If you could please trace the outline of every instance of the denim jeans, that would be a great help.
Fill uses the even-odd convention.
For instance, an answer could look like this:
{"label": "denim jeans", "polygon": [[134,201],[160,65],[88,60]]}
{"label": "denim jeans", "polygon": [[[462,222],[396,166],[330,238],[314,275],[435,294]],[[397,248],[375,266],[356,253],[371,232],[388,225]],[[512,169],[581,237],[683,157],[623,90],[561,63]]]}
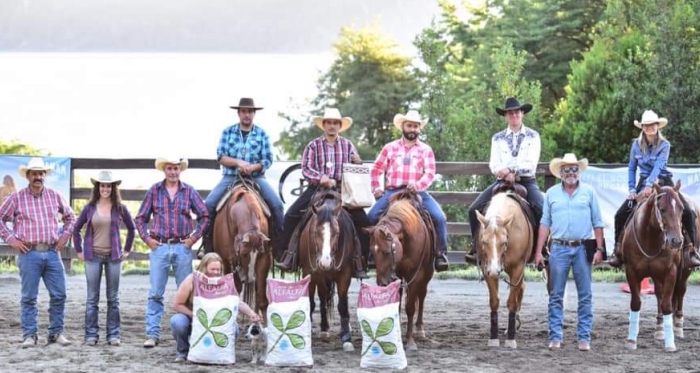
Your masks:
{"label": "denim jeans", "polygon": [[172,266],[174,272],[177,287],[179,287],[186,277],[192,273],[192,251],[183,244],[179,243],[177,244],[164,244],[151,251],[150,256],[150,287],[146,312],[146,336],[149,338],[160,339],[160,324],[162,316],[164,312],[164,294],[168,279],[169,270]]}
{"label": "denim jeans", "polygon": [[104,271],[106,280],[107,308],[106,337],[108,341],[120,339],[119,285],[120,281],[122,264],[121,260],[113,261],[109,255],[99,255],[95,254],[92,260],[85,260],[85,271],[87,287],[87,294],[85,316],[85,341],[99,340],[99,327],[98,322],[101,279]]}
{"label": "denim jeans", "polygon": [[186,358],[190,347],[189,342],[192,326],[192,321],[190,317],[180,313],[177,313],[171,317],[171,332],[176,344],[177,357]]}
{"label": "denim jeans", "polygon": [[593,319],[592,311],[591,266],[586,257],[586,252],[584,246],[572,247],[555,244],[552,244],[549,261],[552,284],[552,292],[549,297],[548,318],[550,341],[563,341],[563,335],[562,327],[563,321],[563,298],[569,272],[572,268],[578,296],[578,317],[577,340],[590,342]]}
{"label": "denim jeans", "polygon": [[[447,250],[447,237],[446,216],[439,205],[428,192],[424,191],[418,193],[423,202],[423,206],[429,213],[437,234],[439,249],[442,253]],[[371,225],[376,225],[382,215],[388,207],[390,198],[392,195],[402,190],[403,189],[397,189],[393,190],[387,190],[380,199],[375,202],[368,214],[369,221]]]}
{"label": "denim jeans", "polygon": [[66,289],[64,268],[60,254],[54,249],[44,252],[40,252],[33,250],[19,256],[18,260],[21,282],[21,319],[23,339],[37,336],[38,329],[37,316],[38,310],[37,305],[38,287],[41,278],[50,296],[48,337],[62,335],[64,328],[64,313],[66,297]]}
{"label": "denim jeans", "polygon": [[[258,175],[253,177],[260,189],[261,196],[266,202],[270,208],[274,224],[273,225],[274,232],[270,232],[278,238],[283,226],[284,211],[282,202],[278,194],[272,186],[268,182],[264,175]],[[216,212],[216,207],[219,201],[226,191],[230,184],[237,180],[238,176],[234,175],[224,175],[220,182],[212,189],[205,200],[205,204],[212,219],[210,223],[210,230],[214,223],[213,218]]]}

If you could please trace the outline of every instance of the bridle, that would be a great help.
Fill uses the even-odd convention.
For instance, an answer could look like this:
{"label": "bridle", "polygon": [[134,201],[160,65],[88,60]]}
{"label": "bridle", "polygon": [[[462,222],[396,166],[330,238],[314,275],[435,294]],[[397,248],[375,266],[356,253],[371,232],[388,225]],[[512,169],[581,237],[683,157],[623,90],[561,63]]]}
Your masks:
{"label": "bridle", "polygon": [[[388,237],[384,240],[389,241],[390,245],[391,263],[391,278],[399,278],[396,273],[397,262],[395,257],[396,245],[394,241],[394,233],[385,225],[379,225],[375,227],[384,231],[390,232],[389,233]],[[421,246],[421,257],[417,267],[413,275],[409,281],[406,281],[405,277],[401,278],[402,284],[401,283],[402,288],[407,288],[416,279],[422,268],[425,255],[426,251],[427,241],[427,237],[425,234],[423,238],[423,243]]]}
{"label": "bridle", "polygon": [[[312,219],[314,224],[311,224],[311,230],[307,236],[307,245],[309,248],[313,247],[318,256],[319,248],[315,239],[317,233],[317,229],[318,223],[317,214],[313,211],[313,217],[309,220],[308,224],[312,223]],[[340,271],[345,260],[346,250],[341,250],[342,255],[339,261],[335,261],[335,255],[338,251],[339,241],[341,241],[337,238],[335,242],[331,247],[331,257],[332,261],[336,263],[332,268],[336,272]],[[320,266],[313,264],[317,261],[312,260],[311,254],[311,250],[307,250],[307,255],[310,268],[312,272],[316,272]],[[336,219],[340,219],[340,216],[336,216]]]}
{"label": "bridle", "polygon": [[[667,232],[663,223],[663,218],[661,214],[660,210],[658,206],[658,200],[663,196],[667,194],[667,192],[663,192],[653,196],[654,200],[654,217],[656,218],[659,228],[664,235],[664,244],[662,245],[662,249],[668,245],[666,240]],[[652,255],[648,254],[642,247],[637,232],[637,219],[633,215],[632,220],[634,237],[635,243],[639,251],[647,258],[654,258],[660,255],[663,250],[659,250],[656,254]],[[641,202],[637,209],[638,210],[642,207],[641,205],[647,203],[651,197],[650,197]],[[679,249],[674,249],[671,245],[671,250],[681,250]]]}

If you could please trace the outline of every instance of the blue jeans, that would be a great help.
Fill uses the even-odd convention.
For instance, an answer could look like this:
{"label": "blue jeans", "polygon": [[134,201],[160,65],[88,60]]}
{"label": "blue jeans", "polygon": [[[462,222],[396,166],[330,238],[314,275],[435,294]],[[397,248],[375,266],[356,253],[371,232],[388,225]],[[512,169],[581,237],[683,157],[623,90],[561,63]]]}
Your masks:
{"label": "blue jeans", "polygon": [[64,313],[66,297],[66,289],[64,267],[59,253],[53,249],[45,252],[40,252],[33,250],[19,256],[18,260],[21,282],[21,319],[23,338],[36,337],[38,330],[37,316],[38,310],[37,305],[38,287],[41,278],[50,296],[48,337],[54,337],[63,333],[64,325]]}
{"label": "blue jeans", "polygon": [[552,244],[549,261],[552,284],[552,292],[549,297],[548,318],[550,341],[563,341],[562,327],[563,321],[563,298],[569,272],[572,268],[578,296],[578,319],[577,340],[590,342],[593,319],[592,308],[591,273],[591,264],[587,260],[584,246],[572,247],[555,244]]}
{"label": "blue jeans", "polygon": [[121,260],[113,261],[109,255],[99,255],[95,254],[92,260],[85,261],[85,271],[87,287],[87,294],[85,316],[85,341],[95,341],[99,340],[99,332],[98,319],[101,281],[103,270],[106,278],[107,308],[106,337],[108,341],[120,339],[120,320],[119,297],[119,286],[121,274]]}
{"label": "blue jeans", "polygon": [[[283,225],[284,211],[282,202],[278,194],[263,175],[258,175],[253,177],[260,189],[261,196],[266,202],[269,205],[274,224],[272,233],[276,234],[275,237],[279,237]],[[205,204],[212,219],[210,223],[210,229],[214,224],[213,218],[216,212],[216,207],[219,201],[225,193],[227,188],[239,177],[235,175],[224,175],[220,182],[212,189],[205,200]]]}
{"label": "blue jeans", "polygon": [[150,256],[150,287],[146,312],[146,336],[149,338],[160,339],[160,324],[164,309],[163,297],[168,279],[169,271],[172,265],[175,276],[176,284],[178,288],[187,276],[192,273],[192,251],[183,244],[179,243],[177,244],[164,244],[151,251]]}
{"label": "blue jeans", "polygon": [[189,339],[192,327],[192,322],[191,318],[181,313],[177,313],[171,317],[171,332],[176,344],[177,357],[186,358],[189,351]]}
{"label": "blue jeans", "polygon": [[[418,193],[423,202],[423,206],[429,213],[437,234],[438,242],[438,247],[441,252],[447,251],[447,236],[446,217],[440,206],[432,197],[429,193],[423,191]],[[388,207],[390,198],[392,195],[402,190],[403,189],[397,189],[393,190],[387,190],[380,199],[376,201],[368,213],[368,217],[371,225],[376,225],[382,215]]]}

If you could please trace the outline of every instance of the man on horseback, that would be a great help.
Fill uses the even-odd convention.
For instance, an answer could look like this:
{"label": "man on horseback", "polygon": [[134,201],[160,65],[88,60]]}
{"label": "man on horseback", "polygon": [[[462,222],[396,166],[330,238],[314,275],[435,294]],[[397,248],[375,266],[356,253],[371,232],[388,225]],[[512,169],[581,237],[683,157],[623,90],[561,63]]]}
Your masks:
{"label": "man on horseback", "polygon": [[[426,191],[435,178],[435,158],[432,148],[419,140],[418,136],[427,123],[427,119],[423,119],[417,111],[411,109],[406,115],[396,114],[394,118],[394,125],[403,132],[402,138],[385,145],[374,164],[371,174],[371,186],[377,202],[373,205],[368,215],[371,225],[376,225],[389,204],[391,196],[403,189],[407,189],[418,194],[434,225],[437,237],[435,268],[438,272],[448,270],[449,264],[446,256],[447,248],[447,238],[446,217],[440,206]],[[380,187],[379,177],[385,175],[384,187],[386,191]]]}
{"label": "man on horseback", "polygon": [[205,201],[211,222],[203,238],[204,249],[205,253],[214,252],[212,235],[217,205],[231,184],[235,182],[239,176],[250,176],[258,185],[261,196],[269,206],[272,217],[272,224],[270,224],[270,233],[273,250],[279,249],[281,244],[281,232],[284,216],[282,201],[265,177],[265,171],[272,165],[272,154],[269,137],[263,129],[253,123],[256,111],[264,108],[255,106],[253,98],[241,98],[238,106],[230,107],[237,110],[240,122],[225,129],[222,134],[217,149],[217,159],[222,167],[223,178],[210,192]]}
{"label": "man on horseback", "polygon": [[533,229],[536,234],[542,214],[543,197],[536,180],[535,173],[539,159],[541,146],[539,133],[534,130],[525,126],[522,121],[524,115],[533,109],[531,104],[520,104],[516,98],[510,97],[505,102],[505,108],[495,108],[498,114],[505,117],[509,127],[495,134],[492,138],[490,160],[489,165],[493,174],[497,177],[497,181],[486,188],[476,199],[470,207],[468,213],[472,237],[472,246],[470,251],[465,257],[467,262],[475,264],[476,260],[478,230],[480,225],[476,213],[478,211],[483,214],[485,208],[490,201],[495,187],[503,183],[511,184],[518,183],[525,187],[527,191],[527,200],[530,205],[535,219]]}
{"label": "man on horseback", "polygon": [[[326,108],[323,116],[313,118],[313,122],[324,131],[323,135],[311,141],[304,150],[302,157],[302,174],[310,184],[284,215],[283,246],[288,248],[283,254],[281,260],[275,265],[283,271],[295,271],[298,263],[296,259],[299,243],[291,241],[295,230],[303,228],[307,221],[302,221],[305,216],[302,211],[308,208],[312,197],[320,187],[331,188],[335,187],[339,188],[341,181],[343,163],[351,163],[361,164],[362,161],[354,145],[349,139],[343,137],[339,134],[352,126],[352,117],[342,117],[338,109],[332,108]],[[357,209],[346,209],[351,216],[360,242],[360,247],[356,247],[356,254],[354,260],[355,272],[354,277],[361,279],[368,279],[362,258],[363,254],[369,252],[369,238],[366,232],[362,229],[371,225],[363,208]]]}
{"label": "man on horseback", "polygon": [[[638,195],[647,196],[651,194],[654,182],[658,182],[660,186],[673,186],[672,173],[666,168],[671,146],[668,140],[661,134],[660,129],[667,125],[667,118],[659,118],[654,111],[648,110],[643,113],[641,122],[634,120],[634,125],[642,130],[639,137],[633,141],[628,166],[628,175],[629,197],[618,210],[615,216],[615,242],[614,251],[607,263],[614,267],[620,267],[623,263],[623,258],[620,254],[620,244],[622,232],[628,219],[636,204]],[[700,266],[700,259],[696,250],[697,244],[696,240],[695,213],[681,193],[680,197],[683,203],[682,224],[687,233],[689,240],[685,246],[684,251],[686,258],[685,262],[692,268]],[[635,184],[637,169],[639,167],[640,177],[639,182]]]}

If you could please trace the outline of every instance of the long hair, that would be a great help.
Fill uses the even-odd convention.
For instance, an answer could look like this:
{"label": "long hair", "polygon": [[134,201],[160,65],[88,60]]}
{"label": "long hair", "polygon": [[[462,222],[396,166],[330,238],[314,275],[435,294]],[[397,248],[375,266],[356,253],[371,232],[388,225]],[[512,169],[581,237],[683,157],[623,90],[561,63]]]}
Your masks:
{"label": "long hair", "polygon": [[[117,183],[111,183],[112,187],[111,191],[110,198],[112,205],[112,209],[116,209],[120,208],[122,200]],[[96,182],[93,187],[90,201],[89,204],[96,204],[100,197],[100,185],[103,183]]]}
{"label": "long hair", "polygon": [[4,176],[3,181],[3,185],[8,186],[13,192],[16,191],[15,186],[14,179],[8,174]]}
{"label": "long hair", "polygon": [[223,270],[224,263],[220,255],[214,252],[212,252],[204,255],[199,264],[196,270],[201,273],[204,274],[206,273],[206,269],[207,267],[210,263],[218,261],[221,265]]}
{"label": "long hair", "polygon": [[649,153],[650,147],[657,147],[661,142],[667,139],[662,135],[661,130],[658,130],[654,139],[652,143],[649,143],[644,132],[645,131],[641,131],[639,136],[637,142],[643,154]]}

